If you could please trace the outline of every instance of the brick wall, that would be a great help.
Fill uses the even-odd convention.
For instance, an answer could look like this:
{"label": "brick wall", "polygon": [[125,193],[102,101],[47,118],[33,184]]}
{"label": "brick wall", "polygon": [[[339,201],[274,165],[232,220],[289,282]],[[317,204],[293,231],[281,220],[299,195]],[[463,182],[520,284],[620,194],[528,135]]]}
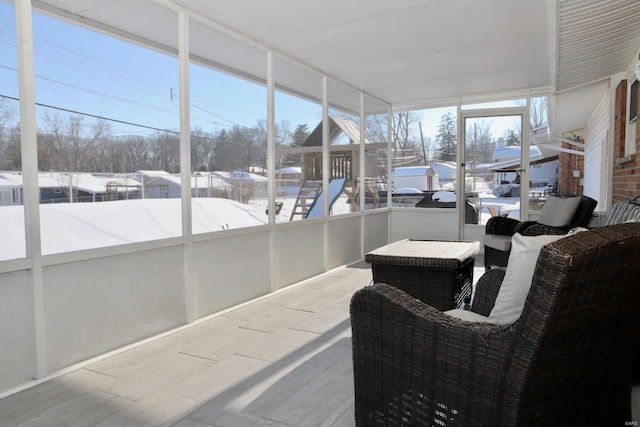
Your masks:
{"label": "brick wall", "polygon": [[640,195],[640,126],[636,126],[636,133],[635,137],[636,147],[636,154],[626,157],[624,152],[626,131],[626,118],[627,80],[622,80],[616,88],[615,110],[614,139],[613,180],[612,198],[613,202],[619,201],[628,200]]}

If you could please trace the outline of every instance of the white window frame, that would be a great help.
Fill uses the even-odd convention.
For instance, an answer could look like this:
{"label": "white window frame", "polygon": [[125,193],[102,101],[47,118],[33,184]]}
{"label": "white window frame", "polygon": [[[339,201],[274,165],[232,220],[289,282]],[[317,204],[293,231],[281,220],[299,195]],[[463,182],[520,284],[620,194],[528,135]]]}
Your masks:
{"label": "white window frame", "polygon": [[637,128],[636,128],[638,119],[637,116],[631,122],[630,118],[631,92],[633,84],[637,81],[635,73],[631,72],[629,76],[627,83],[626,115],[625,120],[626,129],[625,136],[624,155],[625,157],[633,155],[636,153],[636,134]]}

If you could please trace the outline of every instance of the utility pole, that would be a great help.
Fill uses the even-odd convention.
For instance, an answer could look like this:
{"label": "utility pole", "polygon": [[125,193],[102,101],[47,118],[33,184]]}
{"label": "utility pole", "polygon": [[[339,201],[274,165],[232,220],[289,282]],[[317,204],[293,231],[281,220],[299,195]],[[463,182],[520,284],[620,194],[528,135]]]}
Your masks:
{"label": "utility pole", "polygon": [[426,166],[427,165],[427,161],[426,152],[423,134],[421,122],[419,122],[419,126],[421,142],[422,146],[423,156],[424,165]]}

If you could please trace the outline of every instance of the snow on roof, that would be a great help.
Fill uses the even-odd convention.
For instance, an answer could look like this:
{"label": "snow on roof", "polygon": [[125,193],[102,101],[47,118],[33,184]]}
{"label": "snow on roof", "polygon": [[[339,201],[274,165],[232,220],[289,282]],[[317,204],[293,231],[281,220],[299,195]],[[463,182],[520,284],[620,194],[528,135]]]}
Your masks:
{"label": "snow on roof", "polygon": [[20,187],[22,186],[22,176],[16,173],[4,173],[0,175],[0,188],[5,187],[9,188]]}
{"label": "snow on roof", "polygon": [[277,169],[276,172],[276,176],[278,173],[295,174],[301,174],[302,172],[302,168],[300,167],[284,167],[286,168]]}
{"label": "snow on roof", "polygon": [[230,172],[226,171],[211,171],[211,175],[219,177],[223,179],[233,179],[252,180],[258,182],[265,182],[268,180],[266,177],[248,172],[242,171],[234,171]]}
{"label": "snow on roof", "polygon": [[[498,145],[494,151],[493,156],[494,160],[501,160],[520,159],[521,147],[519,146],[512,146]],[[540,151],[537,146],[531,145],[530,148],[530,157],[540,155]]]}
{"label": "snow on roof", "polygon": [[165,171],[151,170],[140,170],[136,172],[136,174],[140,174],[148,176],[172,176],[171,174]]}
{"label": "snow on roof", "polygon": [[[43,254],[50,254],[174,237],[181,236],[181,199],[138,199],[131,200],[89,203],[64,203],[40,205],[42,244]],[[192,201],[193,233],[201,233],[268,224],[268,218],[263,208],[243,204],[231,200],[216,198],[194,198]],[[0,244],[0,260],[25,258],[23,206],[8,206],[0,208],[0,234],[3,238]]]}
{"label": "snow on roof", "polygon": [[407,176],[422,176],[427,175],[431,167],[427,166],[412,166],[410,167],[400,167],[393,170],[394,177]]}
{"label": "snow on roof", "polygon": [[205,188],[209,186],[209,185],[213,188],[229,188],[232,186],[222,179],[214,176],[210,176],[205,174],[206,175],[197,175],[191,177],[191,189],[200,188]]}
{"label": "snow on roof", "polygon": [[457,170],[456,164],[453,162],[433,161],[435,162],[430,163],[431,168],[432,167],[437,166],[448,168],[453,170]]}
{"label": "snow on roof", "polygon": [[[125,187],[129,191],[137,191],[135,187],[141,185],[141,180],[131,176],[101,175],[96,176],[88,173],[74,173],[71,182],[72,186],[77,189],[89,193],[105,193],[108,184],[115,184],[122,187],[117,190],[123,192]],[[58,172],[38,173],[38,184],[40,188],[57,188],[69,186],[69,177],[68,173]],[[230,185],[221,178],[213,176],[210,179],[207,174],[191,176],[191,188],[205,188],[210,184],[212,188],[228,188]],[[181,177],[172,175],[163,171],[140,171],[138,176],[143,175],[147,178],[144,180],[145,184],[159,180],[167,181],[179,187],[181,184]],[[2,173],[0,176],[0,187],[5,187],[10,188],[23,186],[23,178],[21,174],[15,173]],[[266,178],[255,175],[261,180]]]}
{"label": "snow on roof", "polygon": [[[106,189],[106,181],[102,178],[98,178],[88,173],[72,173],[71,184],[74,188],[90,193],[103,193]],[[44,172],[38,174],[38,184],[39,188],[57,188],[69,186],[69,174],[62,172]],[[15,173],[0,174],[0,176],[6,179],[6,183],[11,183],[12,186],[23,186],[23,175]]]}

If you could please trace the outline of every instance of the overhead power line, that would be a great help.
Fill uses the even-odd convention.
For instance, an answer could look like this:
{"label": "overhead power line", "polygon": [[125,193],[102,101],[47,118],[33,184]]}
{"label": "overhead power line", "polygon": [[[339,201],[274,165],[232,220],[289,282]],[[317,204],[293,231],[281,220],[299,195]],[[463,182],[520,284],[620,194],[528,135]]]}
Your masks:
{"label": "overhead power line", "polygon": [[[116,123],[162,132],[180,136],[180,132],[136,123],[112,118],[74,110],[36,102],[36,106],[48,108],[69,113],[76,114]],[[204,140],[215,141],[215,139],[196,135],[191,135],[192,138]],[[0,94],[0,98],[11,99],[9,100],[19,101],[19,98]]]}

